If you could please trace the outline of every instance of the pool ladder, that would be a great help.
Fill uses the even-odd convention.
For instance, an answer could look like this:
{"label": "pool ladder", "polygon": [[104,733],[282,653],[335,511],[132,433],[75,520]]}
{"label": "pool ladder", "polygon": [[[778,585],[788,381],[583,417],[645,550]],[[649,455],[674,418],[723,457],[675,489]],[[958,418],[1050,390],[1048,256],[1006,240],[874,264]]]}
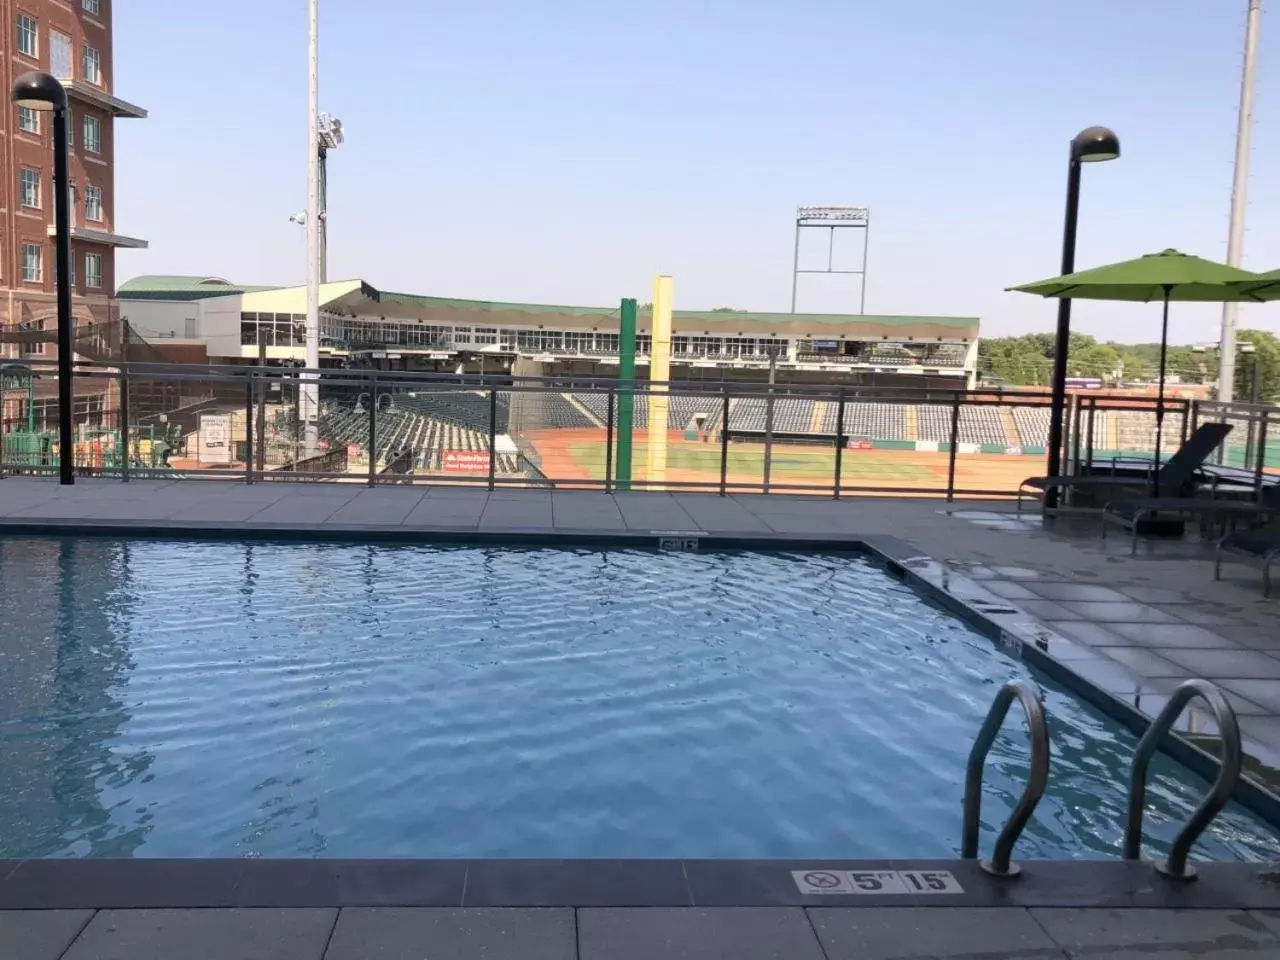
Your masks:
{"label": "pool ladder", "polygon": [[[1153,755],[1191,699],[1200,697],[1215,715],[1222,746],[1218,775],[1211,789],[1175,838],[1167,858],[1154,864],[1160,874],[1172,880],[1193,880],[1197,871],[1186,862],[1193,844],[1229,801],[1239,779],[1243,761],[1239,727],[1235,712],[1221,691],[1209,681],[1194,679],[1182,682],[1138,742],[1132,763],[1123,846],[1123,860],[1139,860],[1148,768]],[[1012,850],[1042,797],[1048,782],[1050,766],[1050,741],[1042,705],[1034,690],[1022,682],[1008,682],[1001,687],[975,740],[966,769],[961,858],[977,860],[983,776],[987,755],[1015,699],[1022,705],[1030,735],[1031,759],[1028,782],[1015,808],[997,838],[991,858],[979,861],[981,868],[995,877],[1012,878],[1020,874],[1020,867],[1012,861]]]}

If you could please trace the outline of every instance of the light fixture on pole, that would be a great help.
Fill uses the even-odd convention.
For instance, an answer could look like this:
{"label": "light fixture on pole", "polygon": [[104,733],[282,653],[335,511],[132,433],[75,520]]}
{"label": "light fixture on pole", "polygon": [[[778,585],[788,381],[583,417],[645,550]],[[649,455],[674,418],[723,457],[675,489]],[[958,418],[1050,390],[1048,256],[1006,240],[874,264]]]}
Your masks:
{"label": "light fixture on pole", "polygon": [[[1083,163],[1108,161],[1120,157],[1120,145],[1117,135],[1107,127],[1095,126],[1081,131],[1070,143],[1068,176],[1061,265],[1061,273],[1065,275],[1075,272],[1075,254],[1079,204],[1081,167]],[[1066,393],[1067,367],[1070,337],[1071,298],[1059,298],[1056,332],[1048,445],[1047,476],[1061,476],[1062,464],[1061,460]],[[1047,509],[1056,508],[1058,500],[1058,489],[1052,486],[1046,492],[1043,505]]]}
{"label": "light fixture on pole", "polygon": [[318,206],[319,228],[319,283],[327,283],[327,159],[329,151],[337,149],[344,141],[342,121],[326,113],[320,113],[317,120],[318,158]]}
{"label": "light fixture on pole", "polygon": [[[317,371],[319,366],[320,224],[319,210],[320,152],[318,118],[319,0],[308,0],[308,99],[307,130],[308,134],[307,201],[305,227],[307,236],[305,345],[305,365],[308,371]],[[316,372],[304,372],[300,374],[299,418],[302,428],[305,453],[309,458],[317,453],[319,440],[318,414],[319,406],[319,386]]]}
{"label": "light fixture on pole", "polygon": [[51,74],[32,71],[19,77],[11,86],[11,101],[19,107],[53,114],[55,221],[56,248],[55,253],[57,317],[60,482],[65,485],[74,484],[73,375],[73,336],[71,310],[70,206],[67,121],[67,96],[64,86]]}

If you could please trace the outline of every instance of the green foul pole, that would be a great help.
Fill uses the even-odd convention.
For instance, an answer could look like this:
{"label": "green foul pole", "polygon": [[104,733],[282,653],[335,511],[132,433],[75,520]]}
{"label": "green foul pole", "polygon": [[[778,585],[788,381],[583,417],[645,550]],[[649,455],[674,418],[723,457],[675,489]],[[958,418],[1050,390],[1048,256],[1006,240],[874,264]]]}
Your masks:
{"label": "green foul pole", "polygon": [[634,391],[636,348],[636,299],[625,298],[621,300],[620,313],[619,368],[619,387],[617,395],[617,458],[616,477],[618,489],[625,490],[630,488],[632,477],[632,441],[634,410]]}

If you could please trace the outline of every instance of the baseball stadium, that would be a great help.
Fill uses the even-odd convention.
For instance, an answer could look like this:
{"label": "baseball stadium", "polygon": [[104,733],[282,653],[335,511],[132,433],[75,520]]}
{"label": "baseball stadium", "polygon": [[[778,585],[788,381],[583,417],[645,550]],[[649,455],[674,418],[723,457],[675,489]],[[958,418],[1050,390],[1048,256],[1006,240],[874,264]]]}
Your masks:
{"label": "baseball stadium", "polygon": [[[139,277],[121,287],[116,333],[99,324],[80,359],[105,365],[76,381],[101,399],[77,408],[77,462],[109,472],[127,457],[136,470],[307,472],[355,479],[384,473],[411,482],[747,492],[1007,496],[1044,466],[1050,399],[1043,391],[990,390],[978,386],[978,318],[673,310],[641,304],[630,321],[620,306],[593,308],[464,300],[381,291],[360,279],[321,286],[319,381],[314,436],[307,441],[300,370],[305,354],[305,287],[253,288],[214,277]],[[1074,456],[1106,458],[1151,454],[1157,441],[1155,404],[1148,395],[1103,394],[1098,382],[1074,389],[1068,427]],[[5,371],[6,466],[53,461],[56,406],[37,356]],[[1242,429],[1225,450],[1225,464],[1280,469],[1280,449]],[[1174,449],[1201,416],[1199,401],[1174,389],[1160,430],[1164,449]],[[132,360],[128,445],[120,440],[119,390],[110,363]],[[245,367],[264,374],[246,403]],[[655,315],[665,311],[670,327],[655,331]],[[175,360],[200,375],[173,373]]]}

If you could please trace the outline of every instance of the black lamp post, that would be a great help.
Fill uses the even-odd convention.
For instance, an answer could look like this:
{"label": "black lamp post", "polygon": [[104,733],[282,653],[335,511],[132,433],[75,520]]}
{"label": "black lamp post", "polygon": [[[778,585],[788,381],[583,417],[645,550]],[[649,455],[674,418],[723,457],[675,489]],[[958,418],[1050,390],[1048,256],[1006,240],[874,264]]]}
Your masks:
{"label": "black lamp post", "polygon": [[[1070,149],[1061,271],[1063,275],[1074,272],[1081,169],[1082,163],[1112,160],[1120,156],[1120,143],[1115,133],[1105,127],[1095,126],[1082,131],[1071,141]],[[1070,330],[1071,298],[1059,297],[1052,386],[1051,415],[1049,429],[1047,475],[1060,476],[1062,468],[1061,460],[1066,394],[1066,385]],[[1058,502],[1058,489],[1051,486],[1045,493],[1044,507],[1055,508]]]}
{"label": "black lamp post", "polygon": [[43,72],[31,72],[18,77],[11,89],[11,101],[18,106],[44,112],[53,112],[56,257],[57,333],[58,357],[60,482],[66,486],[74,483],[73,376],[73,334],[71,313],[69,175],[68,169],[67,98],[65,88],[55,77]]}

